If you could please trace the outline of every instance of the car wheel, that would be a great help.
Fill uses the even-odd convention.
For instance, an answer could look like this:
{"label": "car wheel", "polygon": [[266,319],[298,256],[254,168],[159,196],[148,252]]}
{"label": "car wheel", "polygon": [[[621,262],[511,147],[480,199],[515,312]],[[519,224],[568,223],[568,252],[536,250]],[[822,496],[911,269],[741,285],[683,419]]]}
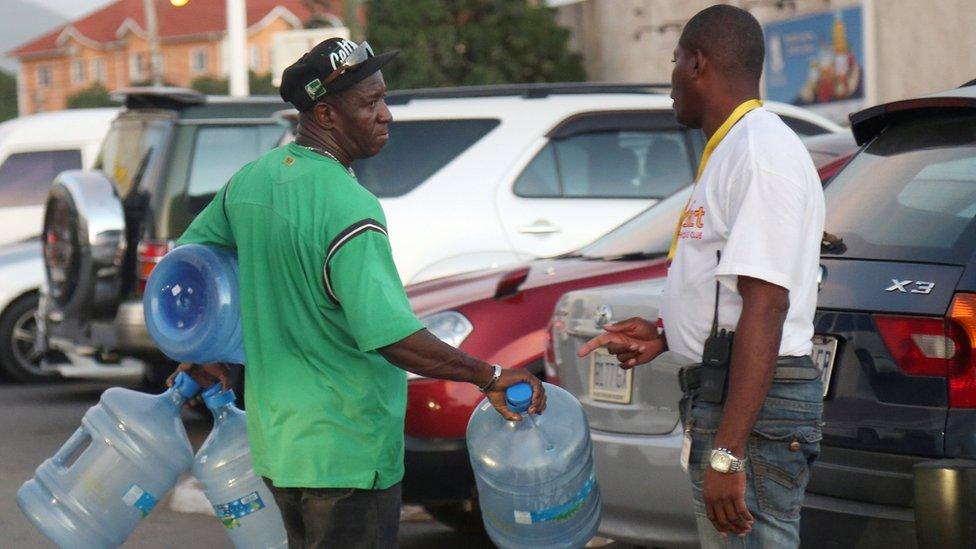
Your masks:
{"label": "car wheel", "polygon": [[35,315],[38,305],[38,294],[29,294],[19,298],[10,304],[0,317],[0,368],[8,378],[21,382],[34,382],[54,379],[55,373],[41,370],[42,354],[35,351],[34,346],[37,336],[37,325]]}
{"label": "car wheel", "polygon": [[426,503],[422,506],[433,518],[459,532],[474,533],[485,532],[480,512],[480,508],[476,499],[471,500],[437,503]]}

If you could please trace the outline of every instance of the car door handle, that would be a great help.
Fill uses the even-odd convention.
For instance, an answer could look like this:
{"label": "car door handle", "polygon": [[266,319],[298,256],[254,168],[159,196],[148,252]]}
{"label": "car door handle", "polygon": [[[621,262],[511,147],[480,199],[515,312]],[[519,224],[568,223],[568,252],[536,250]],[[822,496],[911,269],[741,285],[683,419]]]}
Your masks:
{"label": "car door handle", "polygon": [[561,228],[548,222],[549,221],[539,220],[530,225],[523,225],[518,227],[518,231],[523,234],[550,234],[560,232]]}

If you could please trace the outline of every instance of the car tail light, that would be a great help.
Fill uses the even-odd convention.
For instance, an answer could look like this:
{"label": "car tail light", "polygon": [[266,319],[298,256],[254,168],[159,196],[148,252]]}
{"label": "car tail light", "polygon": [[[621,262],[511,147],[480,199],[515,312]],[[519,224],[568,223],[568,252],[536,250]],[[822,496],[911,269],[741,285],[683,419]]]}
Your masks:
{"label": "car tail light", "polygon": [[140,241],[137,249],[138,273],[138,293],[142,296],[148,280],[154,268],[173,247],[173,242],[165,240],[151,240],[148,239]]}
{"label": "car tail light", "polygon": [[976,294],[962,293],[956,295],[945,318],[875,315],[874,319],[880,334],[897,365],[908,375],[946,377],[949,385],[949,405],[954,408],[976,408],[976,306]]}
{"label": "car tail light", "polygon": [[954,353],[954,343],[946,336],[946,319],[925,317],[891,316],[876,315],[875,321],[882,338],[895,361],[902,370],[909,375],[946,377],[948,370],[947,358]]}
{"label": "car tail light", "polygon": [[956,355],[950,366],[949,372],[950,406],[960,408],[976,408],[976,294],[966,293],[960,293],[955,296],[948,314],[950,334],[956,345]]}

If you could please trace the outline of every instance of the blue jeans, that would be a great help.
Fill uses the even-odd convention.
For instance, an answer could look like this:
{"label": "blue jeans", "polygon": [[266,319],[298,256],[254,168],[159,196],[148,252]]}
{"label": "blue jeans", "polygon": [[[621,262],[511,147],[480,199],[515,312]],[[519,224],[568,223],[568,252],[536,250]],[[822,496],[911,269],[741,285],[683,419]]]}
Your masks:
{"label": "blue jeans", "polygon": [[[799,546],[800,512],[812,464],[819,453],[822,410],[822,380],[810,381],[777,381],[773,383],[748,440],[746,468],[746,503],[755,520],[750,533],[744,536],[729,535],[723,538],[706,516],[702,495],[703,476],[709,461],[710,452],[714,448],[713,439],[722,417],[722,405],[693,401],[690,413],[692,444],[689,462],[689,473],[693,486],[693,496],[699,535],[703,549],[722,548],[794,548]],[[813,367],[812,361],[794,360],[792,365],[806,365]]]}

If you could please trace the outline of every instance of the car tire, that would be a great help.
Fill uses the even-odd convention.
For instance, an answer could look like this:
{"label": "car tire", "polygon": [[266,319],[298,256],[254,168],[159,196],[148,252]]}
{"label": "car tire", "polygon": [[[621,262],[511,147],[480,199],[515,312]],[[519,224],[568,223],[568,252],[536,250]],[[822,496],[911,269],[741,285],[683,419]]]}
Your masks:
{"label": "car tire", "polygon": [[436,520],[458,532],[473,533],[484,533],[484,527],[477,499],[469,499],[471,500],[433,503],[425,503],[421,506]]}
{"label": "car tire", "polygon": [[41,356],[36,354],[33,349],[37,334],[37,326],[35,316],[38,306],[38,294],[32,293],[16,299],[0,315],[0,369],[7,378],[20,382],[35,382],[52,380],[58,377],[54,373],[41,370]]}

